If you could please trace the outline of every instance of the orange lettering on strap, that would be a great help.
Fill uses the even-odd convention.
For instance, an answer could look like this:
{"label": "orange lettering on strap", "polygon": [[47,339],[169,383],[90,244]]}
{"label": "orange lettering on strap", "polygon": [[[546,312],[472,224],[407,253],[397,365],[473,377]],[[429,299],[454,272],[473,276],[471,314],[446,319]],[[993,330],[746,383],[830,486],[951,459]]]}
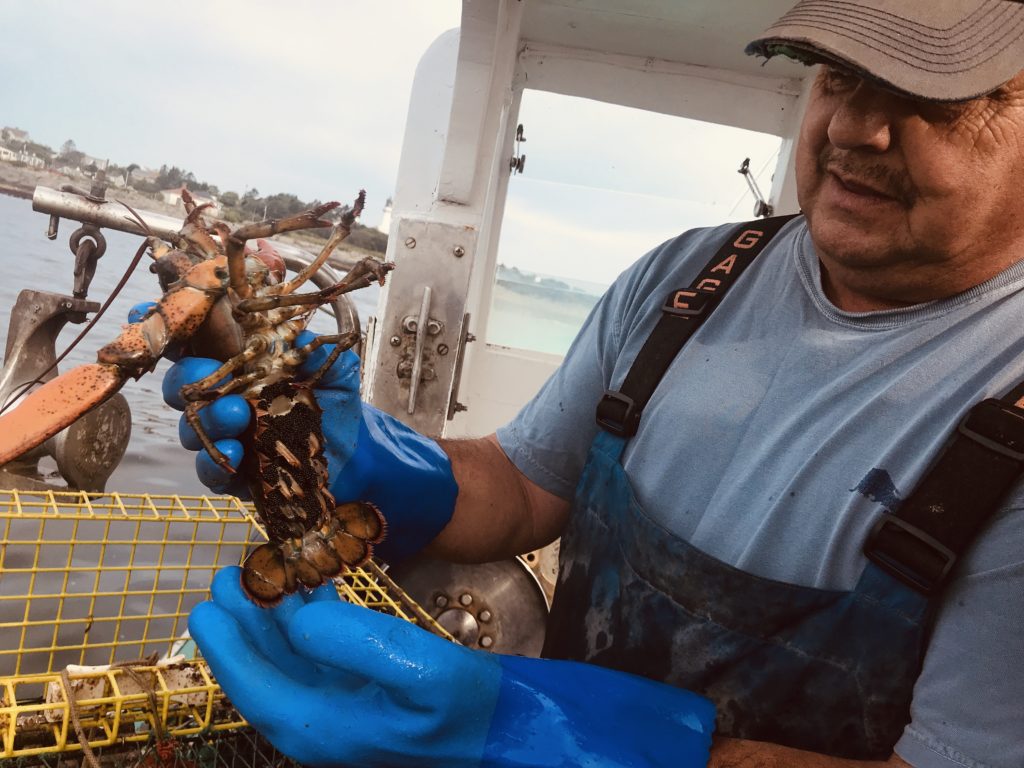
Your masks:
{"label": "orange lettering on strap", "polygon": [[697,296],[696,292],[684,290],[678,290],[673,299],[673,307],[679,309],[690,309],[690,304],[686,300]]}
{"label": "orange lettering on strap", "polygon": [[759,230],[749,229],[740,234],[733,244],[735,248],[748,249],[756,245],[765,232]]}
{"label": "orange lettering on strap", "polygon": [[737,255],[733,254],[718,264],[709,271],[712,272],[716,272],[721,271],[730,274],[735,265],[737,259]]}
{"label": "orange lettering on strap", "polygon": [[721,284],[721,281],[713,278],[705,278],[696,285],[697,290],[711,293],[715,292]]}

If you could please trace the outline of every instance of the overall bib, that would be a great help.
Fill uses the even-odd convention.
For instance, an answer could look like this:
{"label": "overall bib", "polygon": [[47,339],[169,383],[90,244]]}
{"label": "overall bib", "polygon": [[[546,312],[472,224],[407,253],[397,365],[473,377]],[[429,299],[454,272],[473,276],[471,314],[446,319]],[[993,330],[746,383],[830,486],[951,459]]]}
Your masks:
{"label": "overall bib", "polygon": [[626,439],[602,431],[595,438],[576,493],[570,524],[562,536],[560,570],[543,656],[589,662],[663,681],[707,696],[718,706],[717,734],[764,741],[852,759],[886,759],[908,720],[912,686],[919,672],[926,636],[927,599],[869,562],[854,591],[819,590],[760,578],[722,563],[665,530],[644,513],[634,496],[620,461]]}

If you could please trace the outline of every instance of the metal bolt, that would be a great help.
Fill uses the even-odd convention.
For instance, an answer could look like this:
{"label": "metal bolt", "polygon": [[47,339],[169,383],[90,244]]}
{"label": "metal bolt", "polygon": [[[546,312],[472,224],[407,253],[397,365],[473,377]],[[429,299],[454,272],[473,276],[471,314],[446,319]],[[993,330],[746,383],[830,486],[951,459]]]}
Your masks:
{"label": "metal bolt", "polygon": [[440,594],[435,599],[435,605],[438,607],[443,608],[447,606],[449,601],[446,595]]}
{"label": "metal bolt", "polygon": [[468,407],[460,402],[456,402],[454,406],[453,412],[455,413],[467,411]]}
{"label": "metal bolt", "polygon": [[468,592],[460,596],[459,601],[463,606],[469,606],[473,601],[473,597]]}
{"label": "metal bolt", "polygon": [[490,648],[493,644],[493,638],[487,635],[480,637],[479,641],[479,645],[483,648]]}
{"label": "metal bolt", "polygon": [[477,338],[474,334],[470,333],[468,333],[467,332],[465,340],[467,344],[468,343],[473,342],[477,340]]}
{"label": "metal bolt", "polygon": [[455,246],[453,249],[453,253],[455,257],[460,258],[465,255],[465,251],[464,247],[460,246]]}
{"label": "metal bolt", "polygon": [[396,347],[400,346],[401,340],[398,335],[395,335],[390,338],[390,342],[391,346]]}
{"label": "metal bolt", "polygon": [[479,614],[478,619],[482,622],[488,622],[491,620],[492,616],[491,612],[487,609],[483,609]]}
{"label": "metal bolt", "polygon": [[416,239],[412,237],[408,237],[405,241],[406,248],[414,249],[416,246]]}
{"label": "metal bolt", "polygon": [[444,356],[448,354],[449,350],[448,345],[442,343],[438,345],[437,349],[438,355]]}

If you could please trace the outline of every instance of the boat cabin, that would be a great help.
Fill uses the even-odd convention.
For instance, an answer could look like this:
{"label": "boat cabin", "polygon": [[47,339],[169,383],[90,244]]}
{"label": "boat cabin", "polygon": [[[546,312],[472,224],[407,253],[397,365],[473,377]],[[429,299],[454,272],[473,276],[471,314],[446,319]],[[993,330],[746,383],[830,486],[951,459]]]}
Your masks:
{"label": "boat cabin", "polygon": [[[392,211],[388,258],[398,265],[383,292],[378,316],[370,325],[364,398],[426,434],[449,437],[486,435],[511,418],[553,372],[590,307],[615,275],[656,244],[689,228],[754,218],[756,188],[766,196],[758,213],[797,211],[792,155],[811,68],[778,57],[767,62],[744,54],[744,47],[791,6],[789,0],[763,2],[648,0],[463,0],[461,28],[440,36],[422,57],[415,76]],[[733,172],[748,168],[746,180]]]}

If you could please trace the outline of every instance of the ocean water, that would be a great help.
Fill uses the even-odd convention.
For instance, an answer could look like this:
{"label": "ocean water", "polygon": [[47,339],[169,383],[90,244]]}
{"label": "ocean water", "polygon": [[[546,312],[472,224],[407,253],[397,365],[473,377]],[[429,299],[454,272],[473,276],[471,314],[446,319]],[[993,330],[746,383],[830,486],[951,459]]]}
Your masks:
{"label": "ocean water", "polygon": [[550,289],[499,280],[495,283],[486,336],[487,342],[491,344],[564,356],[590,311],[601,294],[559,289]]}
{"label": "ocean water", "polygon": [[[194,455],[181,447],[177,438],[179,413],[164,404],[160,391],[162,379],[170,363],[162,359],[155,371],[136,381],[129,381],[122,390],[130,405],[133,419],[131,439],[124,458],[107,483],[107,490],[136,493],[178,494],[201,494],[206,492],[194,474]],[[69,247],[69,237],[78,223],[62,219],[56,241],[46,240],[47,216],[33,211],[29,200],[0,195],[0,260],[5,278],[0,281],[0,339],[5,350],[11,310],[20,291],[26,288],[72,294],[74,258]],[[96,350],[116,337],[131,307],[140,302],[159,299],[160,290],[155,276],[148,271],[149,259],[145,257],[99,323],[59,367],[63,371],[77,364],[94,362]],[[128,266],[142,240],[136,236],[104,230],[107,245],[89,289],[89,300],[104,302]],[[379,289],[375,286],[352,294],[364,329],[367,317],[376,312]],[[57,341],[58,354],[74,339],[83,326],[67,325]],[[320,313],[312,325],[313,331],[328,332],[334,327],[332,318]],[[44,458],[39,467],[45,472],[55,472],[55,462]],[[62,486],[59,477],[51,481]]]}

